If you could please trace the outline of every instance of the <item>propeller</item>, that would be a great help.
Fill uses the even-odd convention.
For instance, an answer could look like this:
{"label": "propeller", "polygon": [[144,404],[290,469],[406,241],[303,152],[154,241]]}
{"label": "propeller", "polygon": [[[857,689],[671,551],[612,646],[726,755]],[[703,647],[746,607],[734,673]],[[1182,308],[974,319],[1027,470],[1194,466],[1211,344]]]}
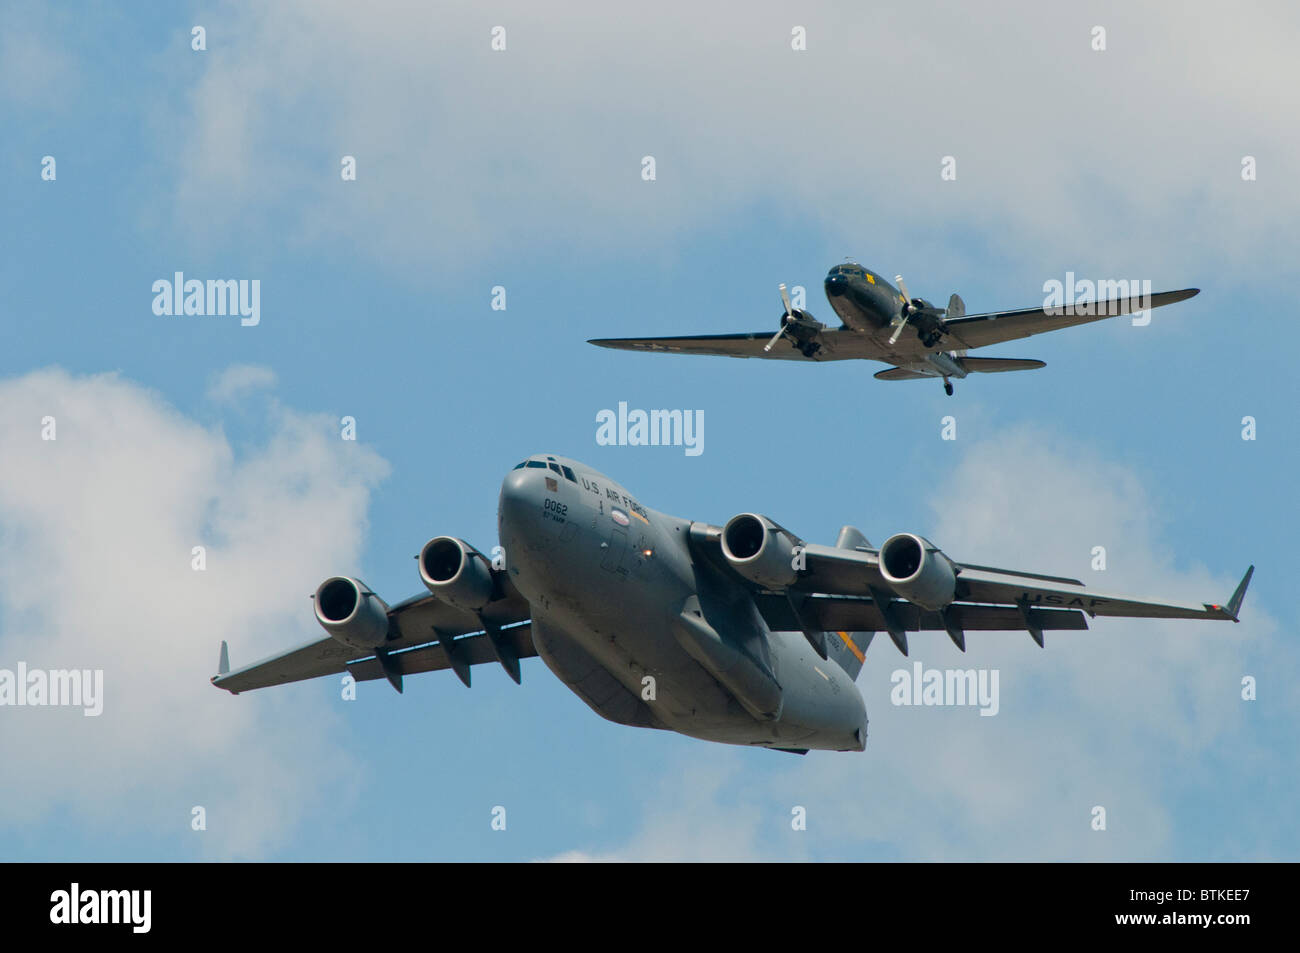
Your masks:
{"label": "propeller", "polygon": [[787,332],[787,320],[793,318],[793,309],[787,291],[786,285],[782,282],[779,286],[779,290],[785,310],[781,322],[780,328],[776,333],[764,347],[764,352],[770,352],[773,347]]}
{"label": "propeller", "polygon": [[902,275],[897,275],[895,279],[904,297],[904,306],[902,318],[897,323],[894,331],[889,340],[889,345],[893,346],[897,341],[913,313],[917,310],[906,287]]}

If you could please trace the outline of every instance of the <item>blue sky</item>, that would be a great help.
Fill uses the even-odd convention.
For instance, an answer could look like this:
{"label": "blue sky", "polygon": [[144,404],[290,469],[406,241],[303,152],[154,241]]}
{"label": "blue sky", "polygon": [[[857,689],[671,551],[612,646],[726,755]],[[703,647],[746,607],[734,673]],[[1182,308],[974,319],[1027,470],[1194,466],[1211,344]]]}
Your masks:
{"label": "blue sky", "polygon": [[[19,859],[537,859],[554,857],[740,859],[1296,859],[1300,832],[1285,804],[1297,781],[1293,557],[1296,424],[1289,326],[1297,206],[1294,72],[1279,46],[1297,16],[1282,4],[1212,30],[1168,6],[1091,5],[1067,15],[1016,4],[979,16],[950,9],[754,6],[739,20],[668,4],[631,30],[592,6],[550,17],[510,4],[490,13],[285,2],[268,11],[221,4],[149,10],[10,8],[0,58],[5,343],[0,372],[6,406],[0,474],[0,664],[104,665],[109,693],[102,718],[0,709],[0,745],[18,793],[0,815],[0,857]],[[518,686],[484,669],[469,692],[445,674],[410,680],[404,697],[372,682],[346,703],[332,678],[232,699],[206,685],[224,637],[236,665],[315,637],[307,596],[325,574],[356,573],[392,602],[418,591],[413,555],[434,534],[494,546],[498,483],[512,463],[539,449],[575,456],[618,479],[655,509],[715,523],[757,509],[819,542],[851,522],[878,543],[895,531],[923,532],[958,559],[1078,576],[1113,591],[1222,601],[1250,561],[1259,565],[1240,626],[1109,622],[1035,646],[1021,634],[980,635],[962,659],[940,633],[912,640],[927,665],[999,667],[1004,701],[998,718],[891,707],[888,676],[903,660],[881,639],[859,680],[873,722],[867,752],[794,758],[615,726],[596,717],[535,659]],[[999,346],[988,354],[1045,359],[1046,370],[968,379],[947,399],[937,383],[881,384],[865,362],[810,366],[607,352],[583,343],[594,336],[776,329],[779,282],[806,286],[809,311],[830,321],[820,279],[845,256],[907,279],[912,292],[940,302],[957,290],[971,312],[1036,305],[1053,277],[1148,278],[1155,290],[1199,286],[1203,293],[1136,328],[1124,319]],[[153,315],[151,284],[173,275],[261,280],[261,322]],[[704,410],[705,450],[597,446],[595,415],[618,405]],[[42,415],[58,412],[58,460],[36,439]],[[209,545],[213,569],[195,581],[188,547]],[[341,416],[356,417],[358,444],[336,439]],[[809,830],[790,831],[791,805],[808,807]],[[1089,830],[1094,804],[1107,805],[1109,830]],[[1091,546],[1107,546],[1108,571],[1090,570]],[[1242,676],[1259,678],[1259,700],[1240,700]],[[808,50],[790,50],[791,26],[807,26]],[[357,157],[357,181],[339,179],[341,156]],[[1107,24],[1107,50],[1090,49],[1092,25]],[[957,181],[940,181],[942,156],[957,156]],[[495,24],[507,26],[507,50],[489,50]],[[952,414],[959,439],[940,440],[941,417]],[[657,180],[640,179],[642,156],[656,156]],[[190,830],[192,806],[206,807],[207,830]],[[495,805],[508,809],[506,832],[488,826]],[[207,50],[190,49],[193,25],[206,27]],[[507,310],[489,308],[495,285],[507,288]],[[1241,180],[1245,155],[1257,158],[1258,180]],[[1257,418],[1258,439],[1240,439],[1245,415]],[[56,157],[57,179],[40,179],[44,155]]]}

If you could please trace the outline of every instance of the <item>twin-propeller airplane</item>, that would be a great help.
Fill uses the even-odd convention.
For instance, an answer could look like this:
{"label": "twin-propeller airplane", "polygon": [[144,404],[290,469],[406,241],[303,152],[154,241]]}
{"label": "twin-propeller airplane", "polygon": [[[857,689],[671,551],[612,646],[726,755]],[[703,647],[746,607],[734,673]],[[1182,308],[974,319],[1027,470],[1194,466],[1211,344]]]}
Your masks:
{"label": "twin-propeller airplane", "polygon": [[225,642],[214,684],[233,693],[349,671],[357,681],[386,678],[400,693],[405,675],[449,669],[470,686],[472,665],[497,661],[517,683],[523,658],[537,656],[595,712],[618,724],[670,730],[701,739],[804,753],[810,749],[863,750],[868,732],[864,701],[854,683],[875,633],[885,631],[905,656],[910,632],[941,631],[964,652],[969,631],[1022,630],[1042,647],[1047,630],[1086,630],[1089,616],[1237,620],[1253,566],[1226,604],[1178,605],[1095,592],[1078,580],[955,561],[918,534],[898,533],[876,548],[853,526],[842,527],[835,546],[811,544],[761,514],[741,513],[720,526],[673,517],[641,505],[624,487],[574,460],[535,454],[505,475],[497,515],[505,567],[456,537],[438,536],[418,555],[419,575],[429,593],[389,606],[360,580],[331,576],[315,592],[315,615],[327,637],[231,672]]}
{"label": "twin-propeller airplane", "polygon": [[854,262],[832,267],[824,282],[826,296],[843,325],[830,329],[804,310],[792,307],[784,285],[779,286],[784,308],[775,336],[764,332],[674,337],[593,339],[589,343],[608,348],[821,362],[866,358],[895,366],[874,375],[881,380],[943,378],[946,393],[953,394],[951,379],[961,379],[972,373],[991,373],[1042,368],[1043,360],[967,356],[968,350],[1182,301],[1199,293],[1197,288],[1102,301],[967,315],[961,298],[953,293],[945,309],[910,295],[900,275],[896,287],[877,274]]}

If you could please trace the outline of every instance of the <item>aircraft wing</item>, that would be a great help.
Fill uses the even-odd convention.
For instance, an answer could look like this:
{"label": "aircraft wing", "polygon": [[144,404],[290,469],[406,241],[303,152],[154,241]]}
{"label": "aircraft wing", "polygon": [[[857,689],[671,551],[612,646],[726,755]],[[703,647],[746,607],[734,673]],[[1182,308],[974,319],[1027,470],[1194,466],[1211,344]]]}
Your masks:
{"label": "aircraft wing", "polygon": [[[363,654],[331,638],[326,637],[265,659],[235,671],[219,674],[212,679],[213,684],[234,694],[247,690],[339,673],[346,670],[348,659]],[[223,641],[223,657],[225,645]]]}
{"label": "aircraft wing", "polygon": [[1146,298],[1142,296],[1050,308],[1036,308],[962,316],[946,321],[947,338],[968,348],[976,348],[1091,322],[1183,301],[1199,293],[1198,288],[1152,294]]}
{"label": "aircraft wing", "polygon": [[812,357],[807,357],[787,340],[779,340],[770,352],[763,350],[772,337],[772,332],[740,333],[698,336],[591,339],[588,343],[607,348],[644,351],[814,362],[867,358],[880,359],[878,349],[867,335],[843,329],[823,329],[816,338],[821,347]]}
{"label": "aircraft wing", "polygon": [[[958,634],[963,630],[1028,630],[1040,644],[1044,629],[1087,629],[1083,615],[1146,618],[1206,619],[1235,621],[1255,567],[1251,566],[1227,603],[1179,604],[1099,592],[1072,578],[956,563],[956,589],[953,603],[941,613],[929,612],[899,597],[881,573],[878,551],[863,547],[852,549],[802,543],[804,568],[788,593],[768,594],[750,582],[769,624],[781,624],[780,631],[819,630],[889,631],[906,653],[902,632],[945,628],[961,646]],[[721,527],[693,524],[690,537],[694,550],[739,579],[721,553]]]}
{"label": "aircraft wing", "polygon": [[[480,615],[450,606],[429,594],[408,599],[389,608],[389,638],[384,647],[384,656],[352,648],[328,636],[233,671],[219,673],[211,679],[216,686],[234,693],[350,671],[358,681],[387,676],[397,688],[402,675],[451,668],[468,684],[469,666],[498,660],[494,638],[518,659],[536,656],[529,625],[519,625],[530,618],[530,607],[512,586],[507,586],[504,597],[487,605]],[[484,622],[494,630],[491,638],[485,628]]]}
{"label": "aircraft wing", "polygon": [[[1135,597],[1106,594],[1091,589],[1078,580],[1035,573],[957,563],[956,603],[992,604],[1031,608],[1060,608],[1080,610],[1092,616],[1237,620],[1237,613],[1254,570],[1253,565],[1248,569],[1236,591],[1226,604],[1208,603],[1193,605],[1166,603]],[[878,552],[846,549],[807,543],[804,548],[807,570],[794,586],[798,591],[843,596],[872,596],[874,591],[891,591],[880,570]]]}

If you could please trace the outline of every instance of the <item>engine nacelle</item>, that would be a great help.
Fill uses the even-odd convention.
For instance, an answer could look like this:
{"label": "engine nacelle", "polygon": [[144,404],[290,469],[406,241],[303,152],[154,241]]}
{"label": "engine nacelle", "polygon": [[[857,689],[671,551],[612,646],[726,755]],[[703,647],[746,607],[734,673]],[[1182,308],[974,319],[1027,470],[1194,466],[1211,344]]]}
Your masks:
{"label": "engine nacelle", "polygon": [[361,650],[372,650],[386,642],[389,627],[387,604],[359,580],[339,576],[329,578],[318,587],[315,596],[315,614],[319,623],[331,637],[345,644]]}
{"label": "engine nacelle", "polygon": [[495,588],[490,565],[486,557],[464,541],[453,537],[440,536],[429,541],[423,548],[419,556],[420,578],[429,590],[442,601],[461,609],[477,612],[492,600]]}
{"label": "engine nacelle", "polygon": [[882,576],[899,596],[926,610],[939,611],[947,607],[955,598],[956,574],[953,564],[938,548],[922,537],[911,534],[896,534],[885,541],[879,552],[879,563]]}
{"label": "engine nacelle", "polygon": [[825,325],[815,319],[811,313],[801,309],[793,309],[792,313],[783,313],[779,324],[797,337],[804,337],[811,336],[824,329]]}
{"label": "engine nacelle", "polygon": [[735,516],[723,527],[721,541],[722,551],[731,566],[744,577],[767,589],[777,590],[784,589],[796,581],[798,574],[794,566],[794,550],[798,542],[789,533],[761,515],[745,513]]}

